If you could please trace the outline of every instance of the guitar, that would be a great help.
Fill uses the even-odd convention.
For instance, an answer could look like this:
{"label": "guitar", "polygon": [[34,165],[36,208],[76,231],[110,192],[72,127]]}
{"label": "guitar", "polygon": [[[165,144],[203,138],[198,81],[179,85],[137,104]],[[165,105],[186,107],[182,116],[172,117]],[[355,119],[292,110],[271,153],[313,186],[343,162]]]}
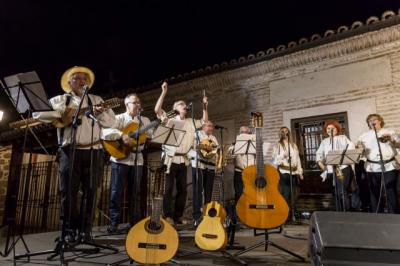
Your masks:
{"label": "guitar", "polygon": [[[156,127],[162,122],[159,118],[140,128],[139,127],[139,123],[135,122],[132,122],[122,129],[122,133],[127,135],[134,140],[132,142],[129,146],[123,143],[122,139],[114,140],[113,141],[109,140],[100,140],[104,148],[109,154],[115,158],[119,159],[126,158],[132,151],[137,145],[137,136],[138,138],[139,146],[145,143],[148,137],[146,133],[149,129]],[[167,118],[171,118],[179,113],[175,110],[173,110],[165,114]]]}
{"label": "guitar", "polygon": [[[38,119],[32,118],[28,118],[28,119],[16,121],[9,124],[10,127],[15,129],[17,128],[21,128],[29,126],[35,126],[40,124],[44,124],[46,122],[41,121]],[[101,103],[93,106],[97,106],[102,107],[106,109],[114,108],[118,107],[123,104],[123,100],[119,98],[112,98]],[[69,126],[72,122],[73,117],[66,121],[62,121],[61,117],[56,119],[51,123],[54,127],[59,128],[63,128]],[[80,113],[79,111],[78,117],[79,117],[85,114],[89,109],[89,107],[83,107],[85,108],[81,108]]]}
{"label": "guitar", "polygon": [[132,227],[128,233],[126,239],[126,250],[129,257],[139,263],[144,264],[160,264],[168,261],[175,256],[178,249],[179,238],[176,229],[161,217],[162,210],[163,196],[165,189],[165,169],[161,167],[156,172],[156,176],[159,177],[157,186],[159,191],[153,200],[151,216],[144,219]]}
{"label": "guitar", "polygon": [[[213,183],[212,197],[211,202],[206,205],[202,221],[198,226],[195,232],[195,242],[199,248],[210,251],[215,251],[223,249],[227,243],[227,234],[223,224],[225,220],[227,215],[226,211],[220,202],[220,192],[222,181],[221,171],[222,167],[217,167],[216,172]],[[217,162],[222,162],[222,156],[217,156]],[[216,164],[219,166],[222,164],[218,163]]]}
{"label": "guitar", "polygon": [[242,176],[244,187],[243,193],[239,199],[236,207],[237,213],[241,221],[246,225],[252,228],[263,229],[269,229],[278,227],[286,221],[289,213],[289,208],[285,200],[278,190],[279,178],[279,173],[276,168],[269,164],[264,164],[263,157],[263,149],[262,134],[263,118],[261,113],[252,113],[252,118],[256,133],[256,164],[245,168],[243,171]]}

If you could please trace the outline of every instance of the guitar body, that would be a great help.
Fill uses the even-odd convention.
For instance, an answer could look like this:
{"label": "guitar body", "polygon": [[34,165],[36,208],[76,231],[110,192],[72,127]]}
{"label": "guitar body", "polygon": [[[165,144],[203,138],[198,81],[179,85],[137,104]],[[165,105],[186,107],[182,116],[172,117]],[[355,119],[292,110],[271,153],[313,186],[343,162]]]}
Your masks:
{"label": "guitar body", "polygon": [[131,228],[126,237],[126,251],[130,258],[141,264],[160,264],[168,261],[174,257],[178,249],[178,244],[179,242],[178,235],[175,229],[167,222],[164,219],[160,218],[160,228],[157,230],[149,229],[150,217],[147,217]]}
{"label": "guitar body", "polygon": [[226,218],[227,214],[225,210],[220,203],[216,201],[212,201],[206,205],[204,214],[203,219],[196,229],[195,234],[195,241],[198,247],[205,250],[211,251],[215,251],[223,249],[227,243],[227,234],[224,227],[223,228],[223,223]]}
{"label": "guitar body", "polygon": [[242,178],[244,186],[244,190],[236,206],[237,213],[241,221],[246,225],[252,228],[263,229],[270,229],[278,227],[284,223],[288,217],[289,212],[289,208],[284,198],[280,193],[278,188],[279,182],[279,173],[277,169],[271,165],[265,163],[264,168],[264,176],[266,180],[266,185],[263,187],[257,186],[257,172],[255,164],[244,169],[242,174]]}
{"label": "guitar body", "polygon": [[[126,145],[121,141],[123,140],[118,140],[112,141],[102,140],[102,144],[103,146],[110,155],[118,159],[126,158],[136,146],[136,140],[135,138],[132,145]],[[139,124],[135,122],[128,124],[122,131],[123,134],[129,134],[129,133],[137,131],[139,128]],[[147,135],[145,134],[140,134],[139,137],[139,145],[141,145],[145,143],[147,139]]]}

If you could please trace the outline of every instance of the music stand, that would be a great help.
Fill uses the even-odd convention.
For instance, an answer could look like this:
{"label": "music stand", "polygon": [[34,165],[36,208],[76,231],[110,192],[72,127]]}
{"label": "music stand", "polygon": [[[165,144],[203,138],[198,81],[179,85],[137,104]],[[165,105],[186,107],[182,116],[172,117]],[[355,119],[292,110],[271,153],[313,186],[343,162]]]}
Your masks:
{"label": "music stand", "polygon": [[[256,155],[255,134],[239,134],[236,139],[233,151],[233,155],[237,156],[238,155]],[[229,224],[228,230],[228,234],[229,242],[227,248],[229,250],[242,250],[246,248],[243,246],[234,246],[235,242],[236,225],[238,220],[236,216],[236,208],[235,205],[230,214],[230,220],[235,222]]]}
{"label": "music stand", "polygon": [[[35,111],[46,111],[53,110],[48,101],[46,93],[38,76],[35,71],[24,73],[22,73],[10,76],[4,78],[4,82],[0,82],[1,85],[5,92],[17,111],[21,118],[25,120],[24,113],[28,112],[28,117]],[[20,226],[17,239],[15,241],[16,225],[16,210],[10,211],[6,210],[5,215],[7,223],[3,223],[2,227],[8,226],[7,238],[4,253],[0,252],[0,255],[6,257],[13,249],[13,255],[14,265],[16,260],[15,247],[20,238],[25,248],[26,252],[30,252],[28,247],[23,237],[23,233],[25,222],[27,200],[26,193],[28,193],[26,185],[24,192],[24,199],[21,217],[22,224]],[[23,145],[22,146],[22,153],[25,152],[28,134],[28,130],[48,156],[49,153],[40,141],[34,131],[28,126],[25,129]],[[14,195],[12,195],[6,199],[6,209],[10,206],[17,206],[18,192],[17,188]],[[29,177],[32,170],[32,149],[30,149],[28,166],[26,176]],[[8,182],[12,182],[12,179],[16,179],[15,183],[16,187],[19,187],[20,181],[20,177],[12,177]],[[10,246],[10,239],[11,235],[13,239]]]}
{"label": "music stand", "polygon": [[[326,165],[331,165],[333,168],[333,184],[335,187],[335,197],[336,209],[338,210],[340,202],[340,199],[338,194],[336,170],[336,167],[340,167],[342,165],[350,165],[358,163],[360,159],[362,153],[362,149],[357,149],[347,150],[347,146],[346,149],[342,150],[332,150],[328,151],[326,158]],[[345,211],[344,187],[343,181],[342,183],[342,202],[343,206],[341,206],[342,210]]]}

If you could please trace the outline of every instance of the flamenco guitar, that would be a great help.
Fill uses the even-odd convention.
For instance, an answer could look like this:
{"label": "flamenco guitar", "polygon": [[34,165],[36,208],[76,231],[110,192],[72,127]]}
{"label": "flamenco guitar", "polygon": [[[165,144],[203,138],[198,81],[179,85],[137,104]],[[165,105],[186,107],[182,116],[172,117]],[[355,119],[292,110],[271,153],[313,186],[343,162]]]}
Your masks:
{"label": "flamenco guitar", "polygon": [[[205,208],[203,219],[197,228],[195,232],[195,241],[198,247],[205,250],[211,251],[215,251],[223,249],[227,243],[227,234],[223,224],[225,220],[227,215],[226,211],[222,205],[220,201],[220,192],[222,180],[221,179],[221,172],[216,170],[216,174],[214,178],[211,202],[206,205]],[[217,162],[223,158],[221,157],[217,158]]]}
{"label": "flamenco guitar", "polygon": [[[122,128],[122,133],[127,135],[134,140],[133,141],[132,144],[128,145],[124,144],[121,139],[110,141],[106,140],[102,140],[101,142],[103,146],[108,153],[115,158],[119,159],[126,158],[132,151],[136,147],[137,143],[136,140],[138,136],[139,146],[145,143],[148,137],[146,133],[149,129],[156,127],[162,122],[159,118],[146,125],[140,128],[139,127],[139,123],[133,122],[129,124],[123,129]],[[177,115],[177,111],[174,110],[167,113],[165,117],[170,118]]]}
{"label": "flamenco guitar", "polygon": [[153,198],[152,212],[151,216],[146,218],[139,222],[131,228],[127,235],[126,242],[126,250],[129,257],[139,263],[148,265],[149,264],[159,264],[167,262],[174,257],[178,249],[178,245],[179,241],[177,231],[168,222],[161,218],[163,197],[165,186],[165,169],[159,168],[156,173],[156,176],[159,177],[159,193]]}
{"label": "flamenco guitar", "polygon": [[236,207],[237,213],[241,221],[246,225],[252,228],[263,229],[270,229],[278,227],[286,221],[289,213],[289,208],[285,200],[278,190],[279,178],[279,173],[276,168],[269,164],[264,164],[263,159],[262,127],[263,123],[263,118],[261,113],[252,113],[252,118],[256,133],[256,165],[249,166],[243,170],[242,177],[244,188],[243,193],[239,199]]}

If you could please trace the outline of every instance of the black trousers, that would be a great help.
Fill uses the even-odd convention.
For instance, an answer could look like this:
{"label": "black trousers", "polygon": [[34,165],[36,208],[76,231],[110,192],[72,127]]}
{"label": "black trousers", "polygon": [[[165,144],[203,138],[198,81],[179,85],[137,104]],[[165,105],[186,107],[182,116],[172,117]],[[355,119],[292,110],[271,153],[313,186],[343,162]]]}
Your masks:
{"label": "black trousers", "polygon": [[243,192],[243,186],[242,176],[242,172],[240,171],[235,170],[234,173],[234,182],[235,202],[236,204]]}
{"label": "black trousers", "polygon": [[[183,215],[186,202],[187,194],[187,167],[184,163],[178,164],[172,163],[170,169],[170,173],[166,177],[166,189],[163,202],[163,208],[164,216],[173,218],[176,221],[180,219]],[[173,199],[172,201],[174,187],[174,183],[176,183],[176,194],[174,202],[174,209],[173,206]]]}
{"label": "black trousers", "polygon": [[[201,210],[203,203],[203,190],[204,192],[204,204],[211,202],[211,198],[212,194],[214,177],[215,175],[215,170],[205,169],[192,168],[192,174],[193,202],[193,219],[198,221],[202,215]],[[196,177],[196,172],[198,173]]]}
{"label": "black trousers", "polygon": [[[344,178],[342,179],[336,178],[336,184],[337,188],[335,191],[335,187],[333,187],[333,191],[335,206],[337,211],[342,211],[346,210],[346,211],[350,210],[351,205],[350,202],[348,191],[350,191],[350,186],[351,182],[354,177],[353,169],[349,166],[345,167],[347,168],[342,169],[342,171]],[[329,183],[333,184],[333,174],[328,174],[327,178]]]}
{"label": "black trousers", "polygon": [[[371,208],[373,212],[383,212],[386,205],[386,200],[384,196],[384,190],[381,191],[381,172],[367,172],[367,176],[370,190]],[[391,171],[384,172],[384,177],[386,188],[387,201],[388,205],[387,208],[389,213],[397,213],[398,209],[397,204],[397,183],[399,170],[393,170]],[[379,201],[379,206],[377,205]]]}
{"label": "black trousers", "polygon": [[[285,199],[289,207],[294,207],[292,206],[291,205],[291,197],[290,178],[290,174],[286,173],[282,173],[278,172],[280,173],[279,188],[280,192]],[[297,197],[299,185],[299,179],[298,175],[293,175],[292,173],[292,178],[293,198],[294,196],[293,203],[295,204]]]}
{"label": "black trousers", "polygon": [[[91,180],[90,173],[91,151],[88,149],[76,149],[75,154],[73,170],[71,182],[69,173],[70,165],[70,150],[68,146],[60,149],[60,155],[59,159],[60,167],[60,179],[59,186],[61,198],[61,207],[62,219],[66,229],[73,231],[78,230],[79,232],[90,233],[92,225],[93,215],[95,210],[94,203],[98,186],[101,182],[103,167],[103,150],[93,149],[93,175]],[[79,211],[77,205],[79,188],[83,192]]]}

